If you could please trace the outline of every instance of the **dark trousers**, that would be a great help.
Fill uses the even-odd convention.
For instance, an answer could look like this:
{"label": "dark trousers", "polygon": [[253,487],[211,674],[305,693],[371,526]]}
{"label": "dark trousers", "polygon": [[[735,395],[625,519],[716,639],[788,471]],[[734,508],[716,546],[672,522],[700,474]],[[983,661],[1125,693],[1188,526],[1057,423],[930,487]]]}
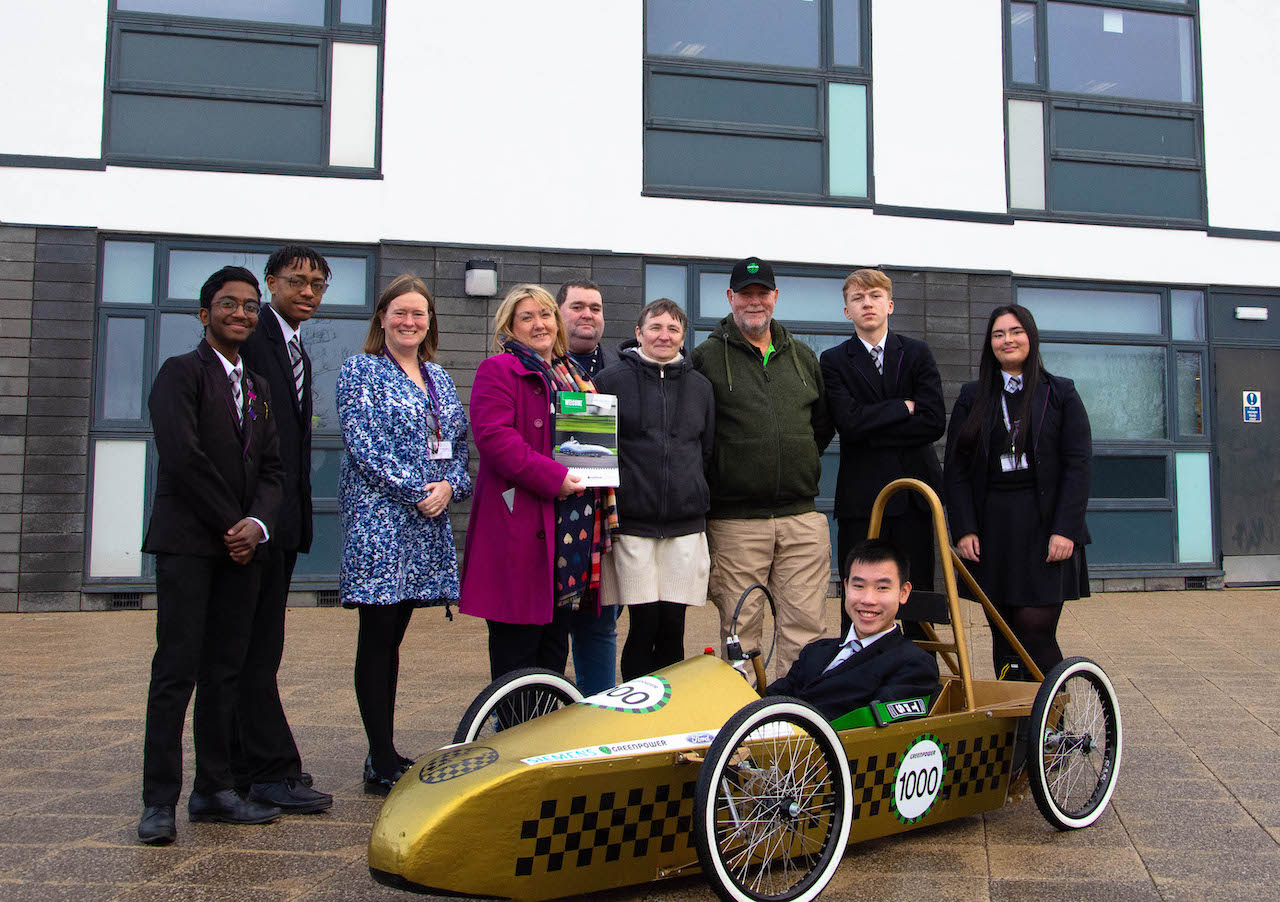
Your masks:
{"label": "dark trousers", "polygon": [[491,679],[495,679],[511,671],[532,667],[547,668],[563,674],[567,666],[572,613],[568,608],[557,606],[551,622],[547,624],[514,624],[488,620]]}
{"label": "dark trousers", "polygon": [[275,549],[269,551],[263,570],[261,586],[247,653],[240,677],[236,716],[236,742],[233,746],[233,768],[238,785],[275,782],[298,777],[302,772],[300,757],[280,699],[277,676],[283,653],[287,596],[297,558],[297,552]]}
{"label": "dark trousers", "polygon": [[683,639],[687,605],[665,601],[656,601],[648,603],[628,606],[630,623],[621,658],[621,674],[624,681],[648,674],[684,659]]}
{"label": "dark trousers", "polygon": [[230,753],[238,677],[247,651],[257,602],[262,566],[256,561],[244,567],[226,559],[158,553],[156,557],[157,612],[156,625],[157,640],[148,695],[144,747],[143,804],[149,806],[176,805],[182,786],[182,730],[192,691],[197,688],[193,726],[196,763],[193,791],[210,793],[233,787]]}
{"label": "dark trousers", "polygon": [[[882,519],[879,538],[888,540],[908,557],[910,569],[910,581],[915,590],[934,591],[934,546],[932,518],[928,510],[920,510],[909,502],[907,510],[903,514]],[[855,545],[867,537],[869,518],[842,518],[837,521],[838,564],[841,578],[841,635],[847,635],[852,622],[844,606],[844,581],[847,576],[847,557]],[[925,637],[923,631],[915,622],[904,622],[904,634],[913,639]]]}

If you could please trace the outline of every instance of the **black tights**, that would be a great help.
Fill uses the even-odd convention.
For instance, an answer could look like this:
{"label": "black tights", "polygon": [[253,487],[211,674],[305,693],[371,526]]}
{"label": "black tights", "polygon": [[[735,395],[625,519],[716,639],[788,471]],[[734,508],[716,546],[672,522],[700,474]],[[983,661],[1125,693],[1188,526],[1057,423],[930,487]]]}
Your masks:
{"label": "black tights", "polygon": [[621,674],[625,682],[647,674],[685,659],[683,642],[686,605],[667,601],[657,601],[628,607],[630,623],[620,662]]}
{"label": "black tights", "polygon": [[414,609],[412,601],[391,605],[359,605],[359,628],[354,673],[355,690],[359,709],[366,732],[374,769],[381,774],[391,775],[399,770],[400,764],[393,740],[394,716],[399,664],[399,649]]}
{"label": "black tights", "polygon": [[[1021,607],[1002,605],[997,608],[1000,614],[1036,664],[1045,674],[1064,659],[1056,638],[1056,631],[1063,604]],[[993,662],[997,679],[1006,664],[1021,661],[996,626],[992,623],[993,645]]]}

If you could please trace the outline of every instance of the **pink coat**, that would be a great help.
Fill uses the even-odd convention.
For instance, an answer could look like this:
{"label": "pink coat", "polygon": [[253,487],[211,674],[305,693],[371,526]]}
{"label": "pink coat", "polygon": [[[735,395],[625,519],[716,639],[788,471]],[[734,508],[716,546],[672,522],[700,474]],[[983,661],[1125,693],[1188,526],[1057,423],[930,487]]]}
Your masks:
{"label": "pink coat", "polygon": [[[477,369],[470,401],[471,430],[479,453],[479,465],[465,543],[460,608],[466,614],[507,623],[549,624],[553,615],[555,501],[568,469],[552,459],[553,426],[548,389],[540,376],[526,370],[514,355],[505,353],[484,360]],[[510,510],[502,494],[514,488],[513,502]]]}

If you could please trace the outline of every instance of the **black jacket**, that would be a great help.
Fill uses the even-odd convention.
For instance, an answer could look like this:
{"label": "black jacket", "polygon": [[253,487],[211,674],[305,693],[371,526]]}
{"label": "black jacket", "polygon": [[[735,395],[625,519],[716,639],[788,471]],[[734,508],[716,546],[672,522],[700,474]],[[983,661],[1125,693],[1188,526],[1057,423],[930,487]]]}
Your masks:
{"label": "black jacket", "polygon": [[645,360],[632,350],[636,341],[624,343],[620,361],[601,371],[593,380],[599,391],[618,396],[618,438],[621,485],[618,490],[619,533],[650,537],[680,536],[704,531],[710,496],[704,471],[712,457],[715,428],[715,403],[711,382],[694,370],[688,358],[661,367]]}
{"label": "black jacket", "polygon": [[258,326],[240,350],[246,366],[266,379],[275,403],[273,410],[279,440],[280,458],[284,473],[281,501],[274,533],[271,538],[276,548],[303,553],[309,552],[312,538],[311,455],[313,401],[311,360],[303,346],[304,390],[302,404],[298,402],[293,379],[292,365],[277,315],[264,308],[260,314]]}
{"label": "black jacket", "polygon": [[[1090,424],[1085,409],[1072,380],[1043,373],[1034,391],[1031,434],[1034,478],[1041,526],[1050,535],[1059,534],[1082,546],[1091,542],[1085,519],[1090,487],[1092,449]],[[964,385],[954,406],[948,431],[944,478],[948,519],[953,542],[970,533],[981,534],[988,475],[989,437],[1000,414],[1000,405],[993,405],[981,432],[977,449],[961,449],[956,436],[974,404],[978,388],[977,381]]]}
{"label": "black jacket", "polygon": [[875,701],[887,702],[933,694],[938,690],[939,672],[935,656],[925,652],[904,636],[900,630],[895,630],[852,656],[829,673],[823,672],[836,655],[844,641],[843,637],[817,640],[804,647],[788,674],[767,686],[766,695],[779,695],[795,697],[812,704],[830,721]]}
{"label": "black jacket", "polygon": [[[942,472],[932,445],[945,432],[945,412],[940,375],[927,343],[889,331],[884,344],[884,372],[882,377],[858,336],[823,352],[820,359],[829,410],[840,440],[840,463],[835,499],[836,518],[868,518],[877,493],[888,483],[900,477],[915,477],[941,492]],[[886,505],[886,515],[897,515],[906,510],[909,493],[899,493]],[[903,400],[910,398],[917,406],[914,414],[909,413]]]}
{"label": "black jacket", "polygon": [[167,359],[158,373],[148,401],[158,455],[158,472],[150,521],[142,550],[149,553],[167,553],[221,558],[228,555],[222,536],[241,519],[251,516],[263,522],[274,541],[274,526],[281,490],[281,471],[270,391],[264,379],[244,369],[244,426],[237,425],[229,381],[220,359],[204,339],[196,350]]}

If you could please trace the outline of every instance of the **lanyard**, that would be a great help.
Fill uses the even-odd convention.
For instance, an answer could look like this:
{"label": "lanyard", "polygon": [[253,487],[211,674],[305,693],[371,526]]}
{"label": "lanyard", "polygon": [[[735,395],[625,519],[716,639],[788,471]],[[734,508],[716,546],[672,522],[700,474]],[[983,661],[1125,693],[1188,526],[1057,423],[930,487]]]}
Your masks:
{"label": "lanyard", "polygon": [[1009,440],[1009,446],[1011,450],[1015,447],[1016,438],[1021,426],[1021,420],[1012,423],[1007,405],[1007,392],[1002,390],[1001,395],[1003,420]]}
{"label": "lanyard", "polygon": [[[439,410],[439,403],[432,380],[424,363],[420,362],[420,372],[429,397],[430,405],[429,413],[434,413]],[[400,364],[389,352],[384,350],[384,356],[388,359],[409,379],[408,375]]]}

